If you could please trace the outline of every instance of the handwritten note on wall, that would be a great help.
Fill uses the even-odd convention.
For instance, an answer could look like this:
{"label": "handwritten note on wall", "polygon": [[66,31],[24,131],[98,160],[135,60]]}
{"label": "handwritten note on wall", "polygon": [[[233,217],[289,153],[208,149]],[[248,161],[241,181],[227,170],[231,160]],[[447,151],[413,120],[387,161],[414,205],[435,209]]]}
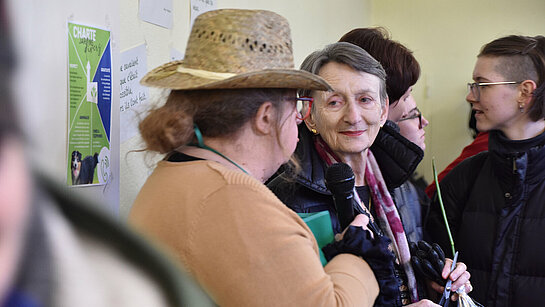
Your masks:
{"label": "handwritten note on wall", "polygon": [[120,76],[120,142],[124,142],[134,136],[138,133],[138,126],[139,116],[147,108],[149,93],[148,88],[140,85],[140,81],[147,71],[146,46],[143,44],[125,51],[121,53],[120,58],[119,70]]}
{"label": "handwritten note on wall", "polygon": [[217,9],[217,1],[215,0],[191,0],[191,11],[190,9],[191,26],[192,28],[195,19],[201,14],[208,11]]}
{"label": "handwritten note on wall", "polygon": [[144,21],[149,22],[168,29],[172,28],[173,18],[173,0],[139,0],[139,14],[140,18]]}

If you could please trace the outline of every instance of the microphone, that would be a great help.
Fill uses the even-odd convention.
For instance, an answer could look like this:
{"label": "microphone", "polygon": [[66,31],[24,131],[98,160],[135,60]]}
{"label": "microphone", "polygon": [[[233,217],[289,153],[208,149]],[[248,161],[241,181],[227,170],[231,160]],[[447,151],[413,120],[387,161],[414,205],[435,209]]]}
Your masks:
{"label": "microphone", "polygon": [[326,170],[325,179],[326,186],[332,193],[337,214],[341,227],[344,230],[354,220],[355,214],[355,210],[359,213],[365,214],[369,218],[369,222],[367,228],[376,235],[382,235],[382,232],[376,224],[372,222],[370,214],[363,210],[357,206],[360,210],[354,209],[354,197],[353,192],[355,184],[355,176],[352,169],[348,164],[340,162],[333,164]]}
{"label": "microphone", "polygon": [[326,170],[325,179],[326,186],[332,193],[337,214],[340,223],[341,229],[345,229],[353,221],[355,216],[353,207],[354,199],[353,191],[355,183],[355,177],[352,169],[348,164],[340,162],[333,164]]}

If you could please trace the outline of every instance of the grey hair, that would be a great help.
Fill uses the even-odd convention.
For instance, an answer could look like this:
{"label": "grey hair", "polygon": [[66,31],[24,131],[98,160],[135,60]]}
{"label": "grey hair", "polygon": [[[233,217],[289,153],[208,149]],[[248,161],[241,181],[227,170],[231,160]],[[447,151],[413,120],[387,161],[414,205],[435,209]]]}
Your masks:
{"label": "grey hair", "polygon": [[[387,98],[386,83],[386,74],[381,64],[362,48],[353,44],[345,42],[338,42],[326,46],[324,49],[316,51],[307,56],[301,65],[300,69],[310,72],[317,75],[323,66],[330,62],[334,62],[347,65],[357,71],[368,73],[377,77],[380,79],[380,87],[379,91],[381,99],[381,106],[385,106]],[[310,96],[311,90],[299,90],[299,96]]]}

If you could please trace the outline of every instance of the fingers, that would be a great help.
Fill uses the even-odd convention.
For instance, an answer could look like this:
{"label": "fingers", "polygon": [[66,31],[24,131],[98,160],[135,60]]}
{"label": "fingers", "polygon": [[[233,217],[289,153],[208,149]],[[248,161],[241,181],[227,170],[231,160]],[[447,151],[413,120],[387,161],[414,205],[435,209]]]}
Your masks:
{"label": "fingers", "polygon": [[350,225],[355,226],[360,226],[364,227],[365,230],[367,228],[363,226],[365,226],[369,223],[369,219],[366,215],[362,214],[358,214],[351,223]]}
{"label": "fingers", "polygon": [[457,263],[455,268],[449,275],[450,267],[452,264],[452,260],[447,258],[445,262],[445,266],[444,266],[442,274],[443,278],[448,278],[453,281],[451,288],[453,292],[464,285],[464,284],[468,283],[471,275],[467,270],[467,266],[464,263],[460,262]]}
{"label": "fingers", "polygon": [[[362,227],[364,230],[368,230],[367,226],[369,222],[369,218],[366,215],[362,214],[358,214],[350,224],[350,226]],[[338,241],[342,240],[344,234],[348,228],[347,226],[347,228],[343,230],[343,232],[339,234],[339,233],[335,235],[335,240]],[[373,235],[371,231],[371,235],[373,238]]]}
{"label": "fingers", "polygon": [[432,307],[441,306],[437,304],[436,304],[431,301],[427,299],[424,299],[420,301],[419,302],[408,305],[405,307]]}
{"label": "fingers", "polygon": [[439,284],[438,283],[433,281],[429,281],[429,285],[435,292],[442,293],[444,291],[444,287]]}

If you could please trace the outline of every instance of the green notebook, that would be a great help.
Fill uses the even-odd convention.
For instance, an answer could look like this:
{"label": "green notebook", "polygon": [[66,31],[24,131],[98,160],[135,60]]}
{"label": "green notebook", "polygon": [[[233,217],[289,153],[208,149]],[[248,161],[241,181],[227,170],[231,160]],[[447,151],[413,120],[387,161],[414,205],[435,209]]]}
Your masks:
{"label": "green notebook", "polygon": [[321,212],[307,213],[297,213],[303,220],[311,230],[317,241],[319,247],[320,257],[321,262],[324,267],[327,263],[327,261],[321,249],[325,246],[330,243],[334,241],[334,235],[332,227],[331,222],[329,211],[319,211]]}

